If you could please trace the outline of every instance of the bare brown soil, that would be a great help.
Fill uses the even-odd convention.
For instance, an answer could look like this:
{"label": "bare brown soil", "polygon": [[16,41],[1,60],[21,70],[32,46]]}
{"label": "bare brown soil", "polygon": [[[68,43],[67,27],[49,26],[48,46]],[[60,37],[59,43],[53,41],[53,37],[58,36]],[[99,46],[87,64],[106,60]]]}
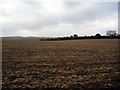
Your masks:
{"label": "bare brown soil", "polygon": [[116,39],[112,40],[108,39],[104,40],[82,40],[54,41],[50,41],[28,40],[6,40],[2,41],[2,68],[3,78],[2,76],[3,82],[3,89],[7,88],[8,89],[13,89],[18,88],[23,89],[24,88],[45,89],[51,88],[58,89],[83,89],[92,88],[96,89],[101,88],[109,88],[111,89],[116,88],[120,88],[120,74],[118,56],[119,55],[118,50],[118,40]]}

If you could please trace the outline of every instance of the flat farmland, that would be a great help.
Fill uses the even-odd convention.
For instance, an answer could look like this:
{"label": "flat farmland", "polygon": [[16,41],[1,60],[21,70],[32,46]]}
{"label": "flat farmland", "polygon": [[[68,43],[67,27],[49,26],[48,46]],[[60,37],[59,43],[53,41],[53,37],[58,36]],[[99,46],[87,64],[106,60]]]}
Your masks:
{"label": "flat farmland", "polygon": [[3,89],[7,88],[8,89],[14,89],[18,88],[23,89],[27,88],[32,89],[39,89],[39,90],[52,88],[57,89],[83,89],[92,88],[96,89],[101,88],[108,88],[115,89],[120,88],[120,68],[119,70],[120,65],[118,60],[118,56],[120,56],[118,52],[118,40],[116,39],[96,39],[92,39],[90,40],[78,40],[56,41],[50,41],[28,40],[3,40],[2,43],[2,81],[3,79],[2,84]]}

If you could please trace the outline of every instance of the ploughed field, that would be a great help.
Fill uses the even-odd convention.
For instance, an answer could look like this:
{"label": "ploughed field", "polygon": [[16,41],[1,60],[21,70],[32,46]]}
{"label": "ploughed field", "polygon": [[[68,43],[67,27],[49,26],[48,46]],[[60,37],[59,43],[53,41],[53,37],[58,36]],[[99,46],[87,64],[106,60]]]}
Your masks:
{"label": "ploughed field", "polygon": [[99,39],[94,40],[90,39],[92,40],[79,40],[57,41],[50,41],[28,40],[3,40],[2,43],[2,74],[3,74],[2,78],[3,86],[2,84],[3,89],[5,88],[9,88],[13,89],[18,88],[34,88],[38,89],[51,88],[62,89],[60,88],[69,89],[75,89],[96,88],[94,89],[103,88],[119,88],[120,86],[120,68],[119,70],[120,65],[118,60],[118,56],[120,55],[118,52],[118,40],[116,39],[112,40],[112,39],[99,40]]}

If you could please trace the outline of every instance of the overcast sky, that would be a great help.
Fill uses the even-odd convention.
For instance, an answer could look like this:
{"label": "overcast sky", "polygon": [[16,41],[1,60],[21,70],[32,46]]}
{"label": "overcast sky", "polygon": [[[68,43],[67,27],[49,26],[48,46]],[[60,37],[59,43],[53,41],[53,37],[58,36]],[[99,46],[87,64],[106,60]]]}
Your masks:
{"label": "overcast sky", "polygon": [[35,36],[44,37],[44,36],[48,37],[65,36],[69,36],[74,34],[78,34],[79,36],[90,35],[94,35],[97,33],[101,33],[99,34],[105,35],[107,30],[118,30],[118,2],[115,0],[110,0],[115,2],[100,2],[101,0],[98,1],[98,2],[95,0],[92,2],[90,2],[90,0],[83,1],[75,0],[76,1],[70,0],[71,1],[65,0],[0,0],[0,23],[2,32],[2,36]]}

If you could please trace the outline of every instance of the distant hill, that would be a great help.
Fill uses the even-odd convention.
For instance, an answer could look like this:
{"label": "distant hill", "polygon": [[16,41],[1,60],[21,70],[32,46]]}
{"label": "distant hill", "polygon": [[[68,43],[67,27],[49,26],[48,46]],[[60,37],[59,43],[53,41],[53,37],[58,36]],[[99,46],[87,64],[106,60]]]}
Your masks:
{"label": "distant hill", "polygon": [[7,37],[0,37],[1,38],[3,39],[1,40],[15,40],[28,39],[52,39],[49,37],[35,37],[31,36],[27,37],[19,36],[9,36]]}

